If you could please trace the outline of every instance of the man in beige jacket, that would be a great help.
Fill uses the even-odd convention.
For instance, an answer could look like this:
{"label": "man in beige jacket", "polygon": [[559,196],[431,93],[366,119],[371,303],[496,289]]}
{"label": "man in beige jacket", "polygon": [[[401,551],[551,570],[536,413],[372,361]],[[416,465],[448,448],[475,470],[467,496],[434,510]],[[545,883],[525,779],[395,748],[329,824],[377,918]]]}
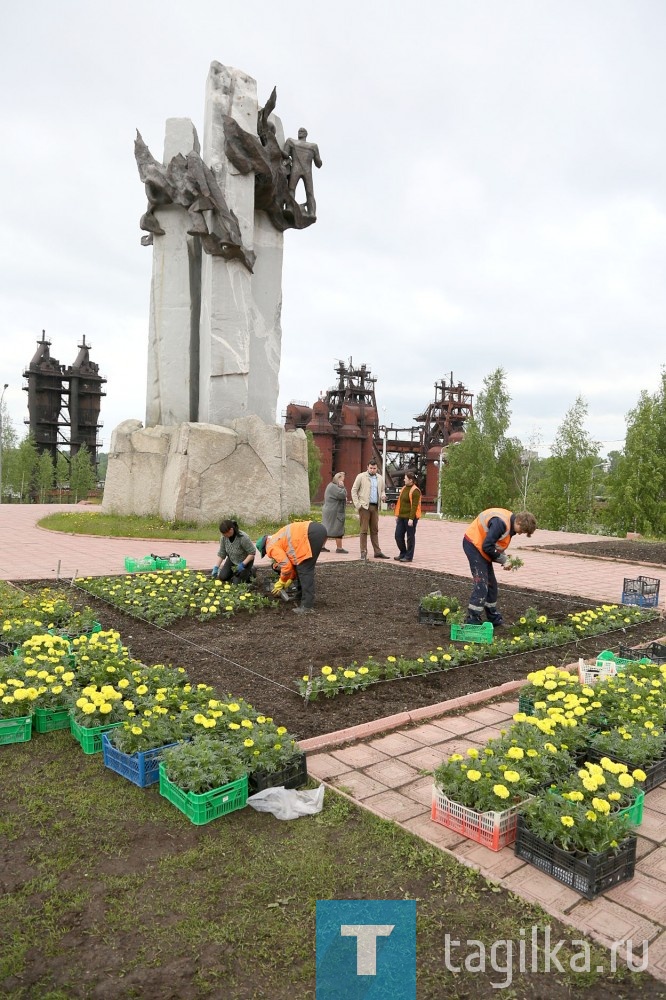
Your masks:
{"label": "man in beige jacket", "polygon": [[390,558],[380,550],[378,534],[379,516],[379,504],[386,499],[383,477],[378,474],[376,461],[372,460],[368,464],[367,471],[357,475],[351,490],[351,499],[359,515],[360,523],[360,553],[362,561],[367,559],[367,537],[369,532],[375,558],[382,559]]}

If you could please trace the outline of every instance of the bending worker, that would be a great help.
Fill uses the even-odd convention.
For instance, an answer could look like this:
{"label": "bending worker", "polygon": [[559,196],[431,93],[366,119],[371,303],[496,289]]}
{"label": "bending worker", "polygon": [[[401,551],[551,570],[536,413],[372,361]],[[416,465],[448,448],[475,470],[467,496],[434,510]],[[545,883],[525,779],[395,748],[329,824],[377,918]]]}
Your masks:
{"label": "bending worker", "polygon": [[213,568],[211,575],[224,582],[229,581],[233,583],[249,582],[254,574],[255,545],[247,534],[240,530],[236,521],[229,519],[223,519],[219,526],[220,536],[220,543],[217,562]]}
{"label": "bending worker", "polygon": [[526,511],[514,514],[509,509],[491,508],[483,511],[468,527],[463,540],[463,549],[468,559],[474,583],[464,624],[482,624],[484,611],[487,619],[495,626],[503,626],[503,619],[497,608],[498,587],[493,565],[498,562],[505,570],[511,569],[506,551],[514,535],[526,534],[530,538],[536,528],[536,520],[533,514]]}
{"label": "bending worker", "polygon": [[297,521],[288,524],[271,536],[263,536],[257,540],[256,547],[262,556],[266,555],[273,560],[273,569],[279,572],[280,576],[271,593],[277,595],[296,580],[300,585],[302,594],[301,605],[293,609],[295,613],[308,613],[313,611],[315,595],[315,578],[314,571],[317,560],[327,538],[327,532],[323,525],[317,522]]}

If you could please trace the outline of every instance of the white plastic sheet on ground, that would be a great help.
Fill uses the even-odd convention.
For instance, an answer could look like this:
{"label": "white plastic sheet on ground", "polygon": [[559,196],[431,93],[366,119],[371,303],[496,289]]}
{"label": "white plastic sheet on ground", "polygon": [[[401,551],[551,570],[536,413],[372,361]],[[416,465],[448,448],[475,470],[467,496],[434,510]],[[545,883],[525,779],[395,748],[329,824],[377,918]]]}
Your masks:
{"label": "white plastic sheet on ground", "polygon": [[248,797],[247,804],[259,812],[268,812],[281,820],[289,820],[322,812],[325,788],[323,784],[317,788],[303,790],[287,789],[283,786],[270,787]]}

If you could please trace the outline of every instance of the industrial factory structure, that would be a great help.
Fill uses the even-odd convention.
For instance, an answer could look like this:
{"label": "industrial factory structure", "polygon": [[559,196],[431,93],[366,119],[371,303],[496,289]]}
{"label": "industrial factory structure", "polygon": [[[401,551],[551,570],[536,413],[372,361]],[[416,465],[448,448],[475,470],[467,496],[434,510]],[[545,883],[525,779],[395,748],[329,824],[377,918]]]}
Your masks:
{"label": "industrial factory structure", "polygon": [[90,347],[83,336],[76,359],[71,366],[66,367],[50,356],[51,342],[46,340],[44,330],[37,344],[37,349],[23,376],[28,382],[23,388],[28,393],[28,426],[40,453],[49,452],[55,465],[59,451],[69,458],[74,457],[82,446],[86,445],[95,468],[101,443],[98,439],[98,431],[102,425],[99,419],[103,384],[107,381],[99,373],[99,366],[91,361],[89,355]]}
{"label": "industrial factory structure", "polygon": [[338,378],[337,385],[322,393],[313,406],[292,401],[287,407],[285,423],[286,430],[300,428],[311,432],[321,455],[322,482],[313,501],[322,501],[325,488],[335,472],[345,471],[349,487],[358,473],[366,469],[368,463],[373,457],[385,472],[388,493],[393,496],[403,484],[405,471],[410,468],[416,472],[417,482],[423,492],[423,502],[426,509],[436,508],[443,449],[463,439],[467,421],[473,417],[473,396],[462,383],[454,384],[453,375],[435,382],[435,397],[415,419],[414,426],[403,428],[380,425],[375,390],[376,380],[365,364],[355,368],[350,358],[349,363],[339,362],[336,371]]}

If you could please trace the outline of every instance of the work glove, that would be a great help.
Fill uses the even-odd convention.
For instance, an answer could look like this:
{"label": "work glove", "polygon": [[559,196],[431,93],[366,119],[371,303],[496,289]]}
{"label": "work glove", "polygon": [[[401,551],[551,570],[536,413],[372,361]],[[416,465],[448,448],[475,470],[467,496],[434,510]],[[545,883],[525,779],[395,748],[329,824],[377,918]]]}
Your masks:
{"label": "work glove", "polygon": [[239,575],[245,572],[246,568],[245,564],[244,563],[240,563],[234,567],[234,574]]}
{"label": "work glove", "polygon": [[280,578],[275,584],[272,590],[272,596],[278,596],[282,590],[289,586],[289,581],[284,581]]}
{"label": "work glove", "polygon": [[211,577],[216,578],[217,578],[219,570],[219,568],[217,565],[212,568],[211,573]]}
{"label": "work glove", "polygon": [[502,552],[498,557],[498,562],[503,566],[505,566],[509,557],[506,553]]}

